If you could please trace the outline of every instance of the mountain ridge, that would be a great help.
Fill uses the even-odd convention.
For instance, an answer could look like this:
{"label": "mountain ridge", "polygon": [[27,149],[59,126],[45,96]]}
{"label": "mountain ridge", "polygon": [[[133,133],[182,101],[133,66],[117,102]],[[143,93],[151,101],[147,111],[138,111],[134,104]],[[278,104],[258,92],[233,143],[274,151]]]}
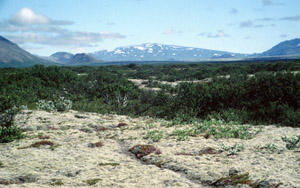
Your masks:
{"label": "mountain ridge", "polygon": [[261,56],[270,56],[287,55],[299,55],[300,53],[300,38],[296,38],[294,39],[283,41],[279,43],[270,49],[262,53],[261,52]]}
{"label": "mountain ridge", "polygon": [[0,37],[0,67],[25,67],[32,66],[36,64],[43,64],[47,65],[52,63],[48,61],[33,55],[25,50],[21,48],[16,44],[1,36]]}
{"label": "mountain ridge", "polygon": [[174,45],[169,45],[157,43],[142,43],[144,44],[118,47],[113,50],[103,50],[90,53],[93,57],[99,58],[105,61],[156,61],[154,60],[163,61],[193,61],[221,57],[225,55],[229,56],[238,57],[246,57],[246,54],[236,53],[224,51],[205,49],[203,48],[189,47]]}
{"label": "mountain ridge", "polygon": [[53,61],[66,65],[70,65],[85,64],[92,63],[101,62],[101,60],[97,59],[90,55],[86,53],[80,53],[74,54],[66,52],[57,52],[53,54],[48,58],[51,59]]}

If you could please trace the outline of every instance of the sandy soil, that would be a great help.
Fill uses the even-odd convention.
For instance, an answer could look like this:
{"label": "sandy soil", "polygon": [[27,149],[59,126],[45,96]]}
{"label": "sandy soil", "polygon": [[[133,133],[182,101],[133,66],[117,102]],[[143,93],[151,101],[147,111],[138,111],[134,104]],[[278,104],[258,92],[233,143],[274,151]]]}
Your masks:
{"label": "sandy soil", "polygon": [[[300,187],[300,152],[296,150],[287,150],[281,136],[293,137],[300,134],[300,128],[267,126],[251,140],[231,139],[216,139],[212,137],[207,139],[202,136],[192,137],[185,141],[178,141],[174,136],[166,136],[174,130],[183,128],[189,125],[178,125],[166,128],[166,121],[147,117],[133,118],[113,114],[105,115],[72,111],[65,113],[51,113],[43,111],[24,111],[16,117],[17,125],[26,130],[26,138],[10,143],[0,144],[0,161],[2,165],[0,169],[0,181],[7,181],[16,182],[22,180],[22,184],[10,184],[2,187],[51,187],[51,185],[61,183],[60,187],[88,187],[88,180],[100,179],[91,187],[213,187],[209,184],[227,176],[231,170],[240,173],[249,173],[251,180],[256,181],[264,180],[275,185],[281,183],[280,187]],[[128,150],[137,144],[151,144],[161,151],[160,155],[152,153],[139,159]],[[214,148],[218,151],[222,151],[222,145],[231,146],[236,143],[245,145],[243,150],[232,155],[225,151],[215,154],[196,155],[203,149],[209,147]],[[163,138],[157,142],[145,138],[146,133],[155,130],[163,131]],[[277,148],[276,152],[270,152],[266,150],[257,151],[257,147],[269,143],[275,144]],[[54,145],[45,145],[38,147],[30,147],[35,143],[41,141],[51,141]],[[94,147],[96,142],[101,142],[103,147]],[[187,153],[195,155],[178,155],[178,153]],[[123,122],[125,126],[117,127]]]}
{"label": "sandy soil", "polygon": [[[207,78],[202,80],[188,81],[182,81],[170,82],[166,81],[152,80],[157,82],[158,82],[158,83],[166,85],[171,85],[169,86],[175,87],[181,83],[202,83],[211,82],[212,80],[212,78]],[[162,89],[160,88],[150,88],[146,86],[147,85],[142,83],[144,82],[148,82],[148,80],[146,79],[127,79],[132,82],[136,85],[141,89],[147,90],[158,91]]]}

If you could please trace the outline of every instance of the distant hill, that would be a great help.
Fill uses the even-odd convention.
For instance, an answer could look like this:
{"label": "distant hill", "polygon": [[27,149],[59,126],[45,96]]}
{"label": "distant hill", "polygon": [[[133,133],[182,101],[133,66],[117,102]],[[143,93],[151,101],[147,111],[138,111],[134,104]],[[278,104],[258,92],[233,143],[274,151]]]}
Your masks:
{"label": "distant hill", "polygon": [[38,57],[33,55],[21,48],[16,44],[1,36],[0,37],[0,67],[27,67],[32,66],[35,64],[42,64],[47,65],[51,64],[51,62]]}
{"label": "distant hill", "polygon": [[102,61],[88,54],[84,53],[79,53],[74,55],[70,53],[66,52],[57,52],[53,54],[49,57],[52,61],[66,65],[86,65],[84,64],[88,65],[91,63],[99,63]]}
{"label": "distant hill", "polygon": [[91,55],[97,58],[101,59],[105,61],[193,61],[223,57],[237,58],[246,57],[246,54],[235,53],[223,51],[212,50],[199,48],[187,47],[171,45],[167,45],[155,43],[147,43],[139,45],[124,47],[120,47],[113,50],[112,51],[104,50],[91,53]]}
{"label": "distant hill", "polygon": [[51,60],[59,63],[63,63],[63,64],[67,63],[71,60],[74,55],[70,53],[66,52],[58,52],[53,54],[48,58],[51,59]]}
{"label": "distant hill", "polygon": [[70,61],[72,64],[76,64],[89,63],[99,62],[99,60],[90,55],[89,55],[85,53],[80,53],[76,54],[72,57]]}
{"label": "distant hill", "polygon": [[298,38],[296,38],[296,39],[284,41],[271,48],[271,49],[264,52],[259,55],[261,56],[277,56],[294,55],[300,55],[300,39]]}

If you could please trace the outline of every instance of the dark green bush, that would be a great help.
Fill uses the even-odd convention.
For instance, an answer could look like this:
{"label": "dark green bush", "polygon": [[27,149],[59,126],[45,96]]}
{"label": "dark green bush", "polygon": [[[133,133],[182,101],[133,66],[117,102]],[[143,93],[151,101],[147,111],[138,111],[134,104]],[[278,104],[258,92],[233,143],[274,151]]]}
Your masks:
{"label": "dark green bush", "polygon": [[14,116],[18,111],[19,110],[15,107],[11,107],[13,108],[8,109],[1,113],[0,114],[0,143],[6,143],[14,141],[14,140],[23,138],[24,136],[21,129],[15,126],[13,120]]}
{"label": "dark green bush", "polygon": [[[243,123],[252,123],[277,124],[296,127],[300,126],[299,120],[300,94],[300,74],[284,72],[300,70],[300,61],[296,60],[292,62],[262,63],[204,64],[180,65],[176,64],[168,65],[138,65],[95,67],[46,67],[38,65],[31,68],[19,69],[0,69],[0,114],[13,106],[26,105],[31,108],[36,108],[38,100],[51,101],[56,101],[60,96],[72,101],[72,109],[83,111],[106,113],[116,113],[130,115],[145,115],[189,122],[195,118],[201,119],[212,118]],[[188,80],[210,78],[211,82],[193,83],[182,83],[174,88],[154,81],[149,81],[149,86],[162,88],[161,92],[145,91],[140,89],[127,79],[130,78],[142,78],[150,80]],[[66,105],[60,106],[63,110]],[[249,74],[257,73],[255,76]]]}

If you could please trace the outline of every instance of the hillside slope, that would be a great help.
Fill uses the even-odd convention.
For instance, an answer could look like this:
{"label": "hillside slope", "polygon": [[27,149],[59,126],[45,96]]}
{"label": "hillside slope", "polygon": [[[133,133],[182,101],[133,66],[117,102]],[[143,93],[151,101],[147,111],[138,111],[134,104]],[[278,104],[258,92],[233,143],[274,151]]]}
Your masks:
{"label": "hillside slope", "polygon": [[97,59],[90,55],[85,53],[80,53],[74,54],[76,55],[66,52],[57,52],[53,54],[49,57],[49,58],[54,61],[58,63],[60,63],[64,65],[71,65],[69,66],[76,65],[88,65],[94,63],[101,63],[101,60]]}
{"label": "hillside slope", "polygon": [[269,50],[266,51],[261,54],[261,56],[274,56],[291,55],[300,55],[300,38],[296,38],[296,39],[284,41],[278,44]]}
{"label": "hillside slope", "polygon": [[43,64],[47,65],[52,63],[52,62],[39,58],[33,55],[19,47],[18,45],[12,42],[1,36],[0,37],[0,67],[27,67],[31,66],[35,64]]}

